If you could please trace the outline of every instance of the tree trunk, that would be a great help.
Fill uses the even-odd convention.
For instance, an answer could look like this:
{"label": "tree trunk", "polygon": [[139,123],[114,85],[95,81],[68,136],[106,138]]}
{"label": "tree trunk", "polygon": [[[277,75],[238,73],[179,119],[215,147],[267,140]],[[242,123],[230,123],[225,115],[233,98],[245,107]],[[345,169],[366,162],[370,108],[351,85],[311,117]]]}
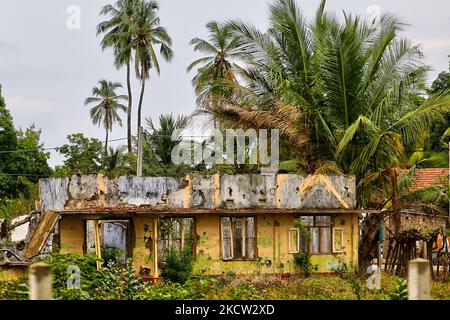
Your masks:
{"label": "tree trunk", "polygon": [[132,92],[131,87],[130,72],[130,60],[128,60],[127,65],[127,79],[128,99],[127,120],[127,137],[128,153],[132,152],[131,128],[132,110]]}
{"label": "tree trunk", "polygon": [[393,192],[393,198],[392,196],[393,206],[393,216],[394,237],[396,241],[398,241],[400,236],[401,228],[401,216],[400,203],[398,186],[397,179],[397,175],[394,170],[391,173],[391,180]]}
{"label": "tree trunk", "polygon": [[141,91],[140,96],[138,108],[138,117],[137,130],[138,134],[141,127],[141,119],[142,107],[143,99],[145,88],[145,79],[142,79]]}
{"label": "tree trunk", "polygon": [[107,128],[106,131],[106,138],[105,143],[104,154],[104,158],[106,162],[107,153],[108,141],[109,133]]}
{"label": "tree trunk", "polygon": [[377,255],[378,242],[379,232],[379,228],[384,218],[384,213],[376,213],[368,216],[362,221],[361,226],[362,235],[358,251],[358,262],[359,272],[361,275],[366,273],[367,268],[370,266],[371,262]]}

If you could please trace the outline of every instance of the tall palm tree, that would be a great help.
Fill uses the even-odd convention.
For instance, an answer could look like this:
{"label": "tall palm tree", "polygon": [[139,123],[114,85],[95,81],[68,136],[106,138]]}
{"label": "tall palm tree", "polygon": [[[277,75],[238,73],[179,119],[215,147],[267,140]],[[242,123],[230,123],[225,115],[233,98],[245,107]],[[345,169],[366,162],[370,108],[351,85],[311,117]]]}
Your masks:
{"label": "tall palm tree", "polygon": [[[205,106],[220,119],[235,127],[269,128],[280,129],[281,136],[297,147],[299,157],[306,160],[306,171],[313,172],[327,161],[337,162],[344,172],[349,172],[352,162],[360,153],[360,148],[365,142],[354,143],[342,157],[336,158],[336,151],[345,131],[362,115],[377,121],[396,122],[406,111],[418,108],[407,97],[409,93],[417,91],[416,82],[423,78],[427,67],[422,65],[420,49],[407,40],[399,38],[398,32],[404,26],[394,15],[387,13],[383,14],[378,25],[373,25],[357,17],[345,13],[343,22],[325,12],[325,0],[321,4],[313,21],[306,21],[294,0],[278,0],[270,6],[270,23],[267,31],[261,31],[257,28],[240,20],[233,20],[229,22],[234,34],[239,40],[239,49],[245,56],[243,62],[246,71],[240,74],[240,81],[226,84],[234,90],[231,95],[221,97],[224,103]],[[280,121],[281,111],[289,115],[289,121]]]}
{"label": "tall palm tree", "polygon": [[103,7],[100,13],[100,15],[110,16],[110,19],[102,22],[97,26],[97,35],[104,34],[101,44],[102,49],[112,47],[114,51],[116,68],[119,69],[125,65],[126,66],[128,98],[127,119],[127,140],[128,152],[132,153],[132,136],[131,132],[132,110],[131,70],[131,63],[133,55],[132,42],[133,37],[132,26],[138,2],[138,0],[118,0],[115,5],[108,4]]}
{"label": "tall palm tree", "polygon": [[245,53],[240,48],[239,39],[233,35],[231,26],[227,24],[222,24],[216,21],[212,21],[206,24],[209,34],[208,40],[197,38],[193,38],[189,43],[194,46],[194,50],[205,55],[191,63],[187,68],[187,72],[198,66],[197,73],[192,81],[195,91],[198,96],[197,101],[199,105],[212,94],[214,89],[223,89],[223,87],[211,86],[215,80],[222,80],[232,82],[237,82],[236,78],[239,73],[243,71],[236,62],[245,58]]}
{"label": "tall palm tree", "polygon": [[[404,26],[395,15],[384,13],[377,26],[345,12],[342,22],[325,12],[325,0],[322,1],[313,20],[307,22],[294,0],[277,0],[270,7],[270,23],[267,31],[263,31],[240,20],[229,21],[234,33],[240,40],[240,49],[249,56],[244,61],[246,71],[239,82],[232,84],[233,94],[221,97],[225,103],[206,106],[219,117],[233,127],[273,128],[280,129],[281,137],[297,147],[299,158],[306,160],[306,170],[313,173],[327,162],[333,162],[342,172],[356,175],[359,187],[382,194],[391,205],[395,234],[399,234],[399,194],[398,177],[403,158],[423,133],[450,113],[450,97],[445,94],[435,96],[420,105],[411,96],[422,93],[417,85],[423,79],[428,68],[422,63],[420,48],[397,34]],[[360,205],[368,205],[368,192],[358,192]],[[289,114],[288,121],[280,121],[280,111]]]}
{"label": "tall palm tree", "polygon": [[151,68],[155,68],[159,76],[160,72],[160,66],[155,48],[159,46],[159,52],[163,59],[169,62],[173,59],[173,52],[171,48],[172,41],[166,29],[160,25],[160,19],[158,15],[159,6],[157,1],[140,1],[136,11],[135,18],[133,25],[133,32],[134,36],[132,45],[135,50],[135,66],[136,74],[141,82],[141,89],[138,107],[138,116],[137,127],[139,132],[141,125],[141,121],[142,107],[146,81],[149,77]]}
{"label": "tall palm tree", "polygon": [[108,138],[109,134],[115,122],[122,126],[122,121],[117,111],[127,111],[127,107],[120,103],[129,99],[126,95],[118,95],[115,91],[123,86],[117,82],[111,82],[104,80],[100,80],[97,87],[92,88],[92,96],[85,100],[85,106],[95,104],[90,110],[90,115],[94,125],[103,126],[106,132],[106,136],[104,150],[106,156],[108,148]]}

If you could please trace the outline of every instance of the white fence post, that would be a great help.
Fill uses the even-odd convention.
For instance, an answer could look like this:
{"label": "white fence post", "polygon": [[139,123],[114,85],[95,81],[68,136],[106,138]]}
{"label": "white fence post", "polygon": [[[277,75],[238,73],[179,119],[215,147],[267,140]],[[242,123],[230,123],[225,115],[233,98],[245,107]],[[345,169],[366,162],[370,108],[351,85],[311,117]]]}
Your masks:
{"label": "white fence post", "polygon": [[50,266],[44,263],[40,262],[31,265],[29,275],[29,290],[30,300],[52,300],[52,277],[51,270]]}
{"label": "white fence post", "polygon": [[408,300],[431,300],[431,279],[430,266],[429,261],[424,259],[419,258],[409,261],[408,266]]}

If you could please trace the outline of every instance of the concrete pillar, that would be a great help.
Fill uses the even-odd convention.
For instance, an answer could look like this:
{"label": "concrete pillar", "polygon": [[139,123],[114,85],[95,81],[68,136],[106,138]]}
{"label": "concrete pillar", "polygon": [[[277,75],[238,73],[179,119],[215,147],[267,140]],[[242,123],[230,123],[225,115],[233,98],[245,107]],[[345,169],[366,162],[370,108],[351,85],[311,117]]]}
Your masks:
{"label": "concrete pillar", "polygon": [[52,277],[51,270],[50,266],[44,263],[40,262],[31,265],[29,275],[29,292],[30,300],[52,300]]}
{"label": "concrete pillar", "polygon": [[430,266],[429,261],[424,259],[419,258],[409,261],[408,266],[408,300],[431,300],[431,279]]}
{"label": "concrete pillar", "polygon": [[153,264],[153,271],[154,269],[153,276],[154,278],[158,278],[159,277],[158,262],[158,218],[155,218],[153,222],[153,255],[154,259]]}

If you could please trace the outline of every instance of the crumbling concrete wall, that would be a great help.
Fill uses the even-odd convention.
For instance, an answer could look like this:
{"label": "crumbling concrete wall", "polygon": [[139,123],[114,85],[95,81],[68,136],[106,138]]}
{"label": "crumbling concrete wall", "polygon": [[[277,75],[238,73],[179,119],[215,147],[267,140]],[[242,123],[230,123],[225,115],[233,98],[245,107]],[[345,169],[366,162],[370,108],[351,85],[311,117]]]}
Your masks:
{"label": "crumbling concrete wall", "polygon": [[354,177],[340,176],[325,176],[321,175],[305,176],[293,174],[265,175],[250,174],[246,175],[189,175],[184,178],[152,177],[121,177],[117,179],[109,179],[101,175],[74,175],[68,178],[48,179],[41,180],[40,185],[42,210],[47,211],[55,211],[100,208],[128,208],[142,207],[160,209],[200,208],[205,209],[228,208],[232,209],[251,208],[312,208],[316,209],[327,208],[353,209],[356,205],[356,186]]}
{"label": "crumbling concrete wall", "polygon": [[[447,216],[427,214],[418,212],[408,211],[402,211],[401,218],[401,231],[404,231],[414,229],[420,229],[426,231],[432,232],[441,228],[444,230],[446,229]],[[385,223],[385,228],[392,230],[390,223],[390,219],[387,219]],[[387,232],[385,236],[388,236]]]}

